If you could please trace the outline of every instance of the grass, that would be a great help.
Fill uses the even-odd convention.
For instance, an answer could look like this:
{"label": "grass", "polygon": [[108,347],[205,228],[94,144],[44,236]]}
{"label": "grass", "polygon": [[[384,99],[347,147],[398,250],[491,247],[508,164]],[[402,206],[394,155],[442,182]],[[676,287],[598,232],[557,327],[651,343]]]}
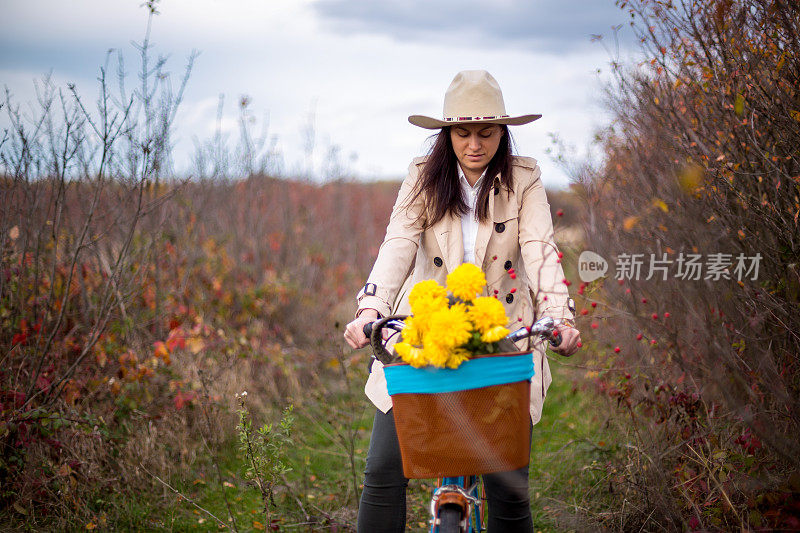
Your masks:
{"label": "grass", "polygon": [[609,495],[606,465],[617,452],[619,436],[606,425],[607,402],[593,393],[581,387],[584,371],[575,367],[575,359],[567,360],[560,356],[551,354],[549,359],[553,377],[545,402],[541,421],[533,429],[530,475],[532,510],[536,532],[586,530],[586,517],[601,512],[604,504],[612,504]]}
{"label": "grass", "polygon": [[[542,420],[533,429],[530,483],[532,509],[536,531],[547,532],[585,529],[585,516],[601,510],[608,488],[605,465],[616,451],[614,436],[605,425],[601,400],[579,386],[583,372],[572,366],[576,361],[550,355],[554,380],[547,394]],[[357,505],[347,439],[340,436],[352,428],[356,483],[360,486],[374,409],[356,386],[351,392],[329,396],[326,404],[310,402],[295,407],[294,445],[287,455],[293,471],[286,475],[284,485],[276,489],[275,503],[282,531],[346,531],[355,524]],[[236,439],[231,438],[222,448],[218,460],[223,479],[220,483],[209,457],[198,459],[191,470],[166,481],[187,497],[227,523],[229,519],[224,499],[226,493],[240,531],[258,531],[266,526],[259,493],[253,484],[244,479],[244,459],[239,452]],[[156,494],[126,494],[98,495],[93,507],[97,529],[180,531],[218,531],[222,528],[212,517],[163,486]],[[432,482],[428,480],[411,480],[408,493],[408,531],[423,531],[427,529],[429,499]]]}

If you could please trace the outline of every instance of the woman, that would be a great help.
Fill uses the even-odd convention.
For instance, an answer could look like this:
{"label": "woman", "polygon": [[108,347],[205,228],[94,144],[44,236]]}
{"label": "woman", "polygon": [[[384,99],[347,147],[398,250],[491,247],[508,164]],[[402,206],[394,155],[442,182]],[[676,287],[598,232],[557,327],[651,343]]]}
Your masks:
{"label": "woman", "polygon": [[[408,313],[407,289],[419,280],[434,279],[444,286],[447,274],[465,261],[481,266],[487,277],[487,293],[501,299],[512,324],[529,324],[546,315],[561,321],[559,328],[563,340],[557,351],[567,357],[576,351],[580,338],[567,305],[568,292],[554,240],[549,207],[535,159],[512,156],[512,140],[507,126],[527,124],[542,115],[507,116],[502,93],[495,79],[487,71],[463,71],[456,75],[445,96],[443,120],[417,115],[409,117],[410,123],[424,128],[440,130],[428,157],[414,159],[399,192],[382,246],[367,282],[359,293],[357,318],[347,325],[344,337],[353,349],[365,346],[368,341],[361,330],[366,323],[391,313]],[[405,492],[408,480],[404,477],[392,412],[381,363],[375,360],[364,392],[377,407],[368,456],[358,522],[359,532],[403,531],[405,526]],[[532,531],[527,466],[515,471],[484,475],[489,507],[489,532]],[[531,389],[531,423],[539,422],[544,395],[551,379],[543,347],[534,350],[535,374]]]}

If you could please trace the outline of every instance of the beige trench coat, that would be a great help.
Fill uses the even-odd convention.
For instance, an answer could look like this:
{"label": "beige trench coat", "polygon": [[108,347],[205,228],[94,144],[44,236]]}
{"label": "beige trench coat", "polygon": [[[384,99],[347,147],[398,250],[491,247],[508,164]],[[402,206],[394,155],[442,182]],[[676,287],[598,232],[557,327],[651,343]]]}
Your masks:
{"label": "beige trench coat", "polygon": [[[555,243],[549,205],[540,177],[541,172],[534,158],[514,157],[512,190],[500,185],[499,174],[495,179],[495,193],[489,195],[489,219],[479,224],[475,246],[476,263],[486,273],[487,287],[484,295],[496,295],[504,305],[512,330],[544,316],[574,319],[567,306],[568,290]],[[358,309],[373,308],[384,316],[394,313],[409,314],[408,291],[419,280],[434,279],[444,286],[447,274],[463,262],[463,242],[460,217],[447,216],[424,230],[424,219],[416,216],[425,210],[422,195],[411,205],[406,205],[426,158],[417,158],[412,161],[392,212],[385,237],[366,285],[357,295]],[[533,347],[535,374],[532,380],[530,411],[533,423],[539,422],[546,391],[552,380],[543,341],[537,341]],[[365,389],[366,395],[384,413],[392,406],[386,387],[382,364],[375,359]],[[517,276],[514,280],[508,271],[513,268]],[[523,350],[526,344],[524,340],[519,346]]]}

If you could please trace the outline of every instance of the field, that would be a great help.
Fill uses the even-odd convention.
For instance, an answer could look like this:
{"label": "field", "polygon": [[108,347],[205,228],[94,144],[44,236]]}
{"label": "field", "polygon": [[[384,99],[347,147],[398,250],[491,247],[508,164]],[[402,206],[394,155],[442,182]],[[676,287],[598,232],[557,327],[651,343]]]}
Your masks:
{"label": "field", "polygon": [[[38,299],[51,298],[53,312],[64,324],[50,344],[57,346],[33,386],[34,410],[18,392],[16,430],[8,422],[4,435],[23,446],[7,450],[6,474],[13,480],[7,517],[27,523],[72,528],[216,529],[223,525],[255,529],[268,526],[352,529],[374,410],[362,393],[368,353],[348,350],[341,339],[342,325],[353,315],[355,294],[370,265],[370,257],[357,257],[356,247],[375,255],[398,183],[314,185],[266,178],[253,178],[242,182],[169,185],[154,203],[160,205],[139,222],[146,228],[153,216],[160,219],[157,255],[147,233],[136,234],[116,284],[114,305],[100,306],[111,290],[102,266],[122,262],[103,258],[108,248],[86,252],[63,245],[64,260],[58,261],[56,243],[9,257],[30,259],[12,274],[8,302],[19,302],[30,318],[13,322],[18,331],[8,358],[18,373],[4,375],[17,392],[46,340],[31,324],[37,323]],[[580,493],[597,474],[595,461],[613,449],[609,439],[598,437],[600,421],[583,417],[592,398],[578,388],[582,374],[565,368],[552,390],[546,417],[535,432],[532,477],[537,513],[544,523],[555,524],[565,506],[583,505]],[[252,423],[251,438],[263,424],[278,424],[290,405],[292,424],[285,435],[274,426],[261,452],[265,461],[253,472],[253,457],[241,449],[242,420]],[[411,482],[409,524],[425,523],[429,483]],[[102,185],[103,203],[91,216],[124,211],[117,201],[120,183]],[[57,261],[53,281],[34,283],[40,261]],[[65,211],[82,213],[78,197],[63,197]],[[95,313],[108,322],[102,332],[84,318]],[[51,286],[74,288],[63,292],[49,291]],[[577,478],[571,468],[583,468],[586,474]],[[43,182],[34,194],[49,194]],[[9,244],[18,246],[26,237],[18,236]],[[327,220],[324,229],[313,221]]]}
{"label": "field", "polygon": [[[320,183],[268,175],[261,154],[208,144],[198,147],[198,175],[180,180],[172,169],[170,133],[187,75],[176,89],[158,69],[144,71],[141,90],[117,100],[101,70],[97,100],[42,82],[38,101],[24,109],[8,95],[0,107],[10,124],[0,137],[0,522],[8,530],[220,530],[353,531],[373,411],[363,392],[367,353],[346,348],[341,330],[354,314],[354,298],[376,256],[399,184],[335,179]],[[635,0],[619,2],[630,14],[646,60],[628,67],[617,63],[605,97],[614,122],[596,134],[600,161],[571,161],[553,153],[574,178],[569,189],[548,192],[551,214],[584,345],[571,360],[549,354],[555,378],[533,437],[530,492],[537,531],[756,531],[800,529],[800,314],[800,233],[800,144],[798,8],[793,2],[741,0],[679,3]],[[423,529],[430,482],[411,482],[408,526]],[[583,250],[594,251],[610,263],[606,276],[582,281],[577,270]],[[241,146],[254,146],[243,118]]]}

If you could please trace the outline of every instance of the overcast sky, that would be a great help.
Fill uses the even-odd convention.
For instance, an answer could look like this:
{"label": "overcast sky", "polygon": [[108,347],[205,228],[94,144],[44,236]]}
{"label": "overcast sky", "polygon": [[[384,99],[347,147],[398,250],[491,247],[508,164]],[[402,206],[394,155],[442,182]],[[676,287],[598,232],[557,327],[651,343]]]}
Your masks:
{"label": "overcast sky", "polygon": [[[513,128],[519,153],[539,159],[546,186],[565,186],[568,178],[546,155],[550,134],[555,134],[584,153],[595,129],[608,121],[602,107],[601,82],[608,70],[609,52],[601,43],[591,41],[592,34],[603,34],[606,46],[613,48],[612,26],[621,24],[622,59],[633,55],[627,15],[610,0],[381,0],[163,0],[151,32],[157,53],[169,55],[168,69],[177,77],[192,49],[200,51],[178,119],[175,133],[177,169],[188,171],[196,139],[205,140],[214,134],[219,94],[226,95],[224,126],[232,147],[237,139],[237,100],[247,94],[259,129],[266,116],[288,175],[307,171],[304,134],[313,114],[315,136],[313,173],[324,175],[332,147],[338,148],[342,166],[363,179],[402,178],[411,158],[424,152],[429,131],[408,124],[407,116],[415,113],[441,117],[444,92],[455,74],[464,69],[487,69],[500,82],[509,114],[541,113],[544,117],[533,124]],[[0,84],[9,87],[17,103],[34,99],[33,80],[50,71],[56,84],[75,83],[82,94],[95,98],[97,73],[109,48],[123,49],[131,72],[137,65],[132,41],[140,41],[148,19],[140,0],[4,0],[0,36]]]}

